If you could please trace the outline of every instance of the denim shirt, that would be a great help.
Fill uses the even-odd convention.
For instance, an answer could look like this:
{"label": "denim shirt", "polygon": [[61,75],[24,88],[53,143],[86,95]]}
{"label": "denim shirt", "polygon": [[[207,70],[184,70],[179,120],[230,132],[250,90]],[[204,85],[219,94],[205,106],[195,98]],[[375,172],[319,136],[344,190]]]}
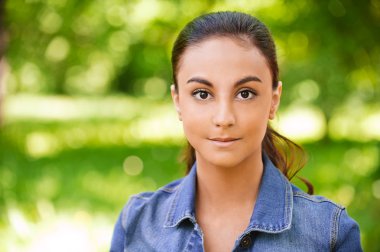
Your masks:
{"label": "denim shirt", "polygon": [[[305,193],[292,184],[288,180],[273,164],[264,154],[263,160],[264,168],[259,191],[254,210],[247,228],[236,240],[233,251],[303,251],[362,251],[358,224],[348,216],[344,207],[340,206],[321,196],[312,196]],[[110,251],[114,252],[121,251],[135,252],[160,251],[166,252],[187,251],[204,251],[202,231],[196,220],[195,207],[196,183],[196,165],[195,163],[188,175],[161,188],[154,192],[146,192],[131,197],[121,213],[115,227]]]}

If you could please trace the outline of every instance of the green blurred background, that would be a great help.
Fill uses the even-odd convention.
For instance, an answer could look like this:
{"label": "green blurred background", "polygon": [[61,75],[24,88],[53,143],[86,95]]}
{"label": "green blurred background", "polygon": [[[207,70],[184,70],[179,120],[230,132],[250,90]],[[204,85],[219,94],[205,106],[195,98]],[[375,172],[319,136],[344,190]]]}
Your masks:
{"label": "green blurred background", "polygon": [[[282,106],[274,125],[279,131],[303,145],[309,154],[309,162],[300,174],[313,182],[316,192],[346,206],[350,215],[360,223],[363,247],[368,251],[380,251],[380,169],[379,164],[380,140],[380,0],[326,0],[208,1],[120,0],[3,0],[1,17],[6,31],[0,40],[0,51],[7,40],[7,49],[0,65],[0,251],[108,251],[113,226],[123,206],[131,194],[146,190],[153,190],[184,174],[184,165],[177,161],[184,142],[180,123],[177,119],[169,97],[169,86],[171,82],[170,51],[176,35],[185,24],[199,14],[221,10],[239,10],[257,16],[271,29],[277,45],[281,76],[284,86]],[[300,181],[293,181],[304,188]]]}

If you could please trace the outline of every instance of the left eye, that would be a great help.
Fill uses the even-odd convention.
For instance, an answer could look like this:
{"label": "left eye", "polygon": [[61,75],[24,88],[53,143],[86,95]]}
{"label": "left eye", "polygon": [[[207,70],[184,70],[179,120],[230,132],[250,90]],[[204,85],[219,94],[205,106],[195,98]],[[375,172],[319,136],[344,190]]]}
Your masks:
{"label": "left eye", "polygon": [[248,90],[243,90],[239,92],[237,96],[238,100],[239,99],[245,100],[253,98],[254,94],[252,91]]}

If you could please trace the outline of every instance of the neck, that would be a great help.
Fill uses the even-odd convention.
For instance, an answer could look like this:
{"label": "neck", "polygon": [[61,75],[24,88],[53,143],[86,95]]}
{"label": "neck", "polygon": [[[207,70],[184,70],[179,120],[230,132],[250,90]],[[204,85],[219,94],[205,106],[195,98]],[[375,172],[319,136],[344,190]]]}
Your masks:
{"label": "neck", "polygon": [[234,167],[221,167],[205,162],[205,160],[197,157],[197,203],[198,207],[209,209],[209,212],[213,210],[218,211],[221,209],[231,209],[231,206],[244,207],[253,207],[256,201],[263,171],[263,164],[260,152],[254,157],[252,157],[248,160],[239,164]]}

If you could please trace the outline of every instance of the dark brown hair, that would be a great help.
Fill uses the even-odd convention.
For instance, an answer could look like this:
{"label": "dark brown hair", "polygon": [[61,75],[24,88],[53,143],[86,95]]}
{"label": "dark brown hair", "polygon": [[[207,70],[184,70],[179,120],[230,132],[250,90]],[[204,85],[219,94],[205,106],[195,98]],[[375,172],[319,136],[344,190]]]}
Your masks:
{"label": "dark brown hair", "polygon": [[[178,92],[177,73],[179,68],[181,57],[187,48],[198,44],[207,39],[214,37],[228,37],[244,41],[248,41],[260,50],[262,54],[266,59],[271,72],[272,80],[272,88],[276,89],[278,85],[279,75],[279,70],[277,61],[275,44],[269,31],[263,23],[253,16],[244,13],[227,11],[221,12],[211,13],[197,17],[186,25],[179,34],[174,44],[172,51],[172,67],[173,79],[176,90]],[[293,178],[298,171],[306,164],[306,155],[303,149],[298,145],[280,134],[274,130],[268,125],[262,144],[263,150],[274,164],[289,180]],[[196,160],[194,148],[188,143],[187,149],[185,150],[183,158],[187,165],[187,172],[189,171]],[[308,193],[313,194],[313,187],[306,179],[300,178],[308,188]]]}

